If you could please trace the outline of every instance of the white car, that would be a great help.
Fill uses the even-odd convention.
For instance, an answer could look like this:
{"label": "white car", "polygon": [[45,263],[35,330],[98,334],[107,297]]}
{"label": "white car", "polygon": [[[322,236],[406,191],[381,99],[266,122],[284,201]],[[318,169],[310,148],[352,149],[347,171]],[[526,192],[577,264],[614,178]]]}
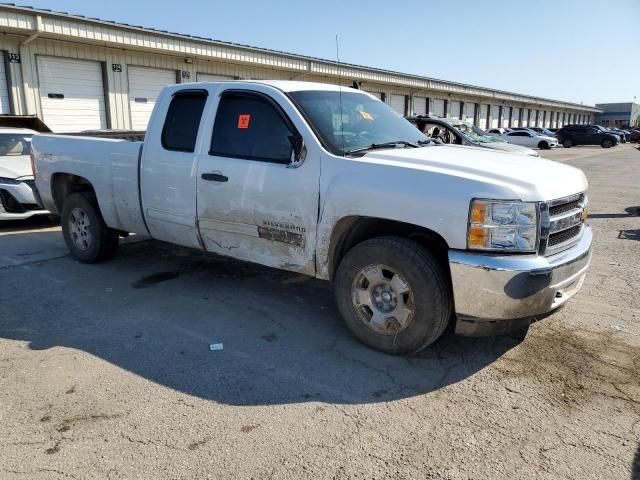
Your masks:
{"label": "white car", "polygon": [[504,133],[500,137],[510,143],[531,148],[538,148],[543,150],[547,149],[558,146],[558,142],[557,138],[540,134],[532,130],[516,130]]}
{"label": "white car", "polygon": [[38,133],[32,130],[16,128],[0,128],[0,220],[17,220],[29,218],[35,215],[50,214],[39,205],[34,192],[35,187],[29,154],[32,135]]}
{"label": "white car", "polygon": [[492,128],[487,131],[488,134],[494,136],[501,136],[511,131],[511,129],[507,128]]}
{"label": "white car", "polygon": [[452,317],[458,334],[477,335],[527,328],[531,319],[557,309],[580,289],[591,258],[592,233],[586,222],[587,180],[581,171],[558,162],[466,146],[438,145],[372,95],[345,87],[294,81],[227,81],[166,86],[158,98],[143,142],[51,135],[34,135],[33,148],[37,187],[44,206],[61,214],[62,234],[73,256],[85,264],[103,261],[116,254],[119,238],[132,231],[163,241],[333,281],[337,306],[348,328],[362,342],[385,352],[401,354],[418,351],[435,341],[444,332]]}

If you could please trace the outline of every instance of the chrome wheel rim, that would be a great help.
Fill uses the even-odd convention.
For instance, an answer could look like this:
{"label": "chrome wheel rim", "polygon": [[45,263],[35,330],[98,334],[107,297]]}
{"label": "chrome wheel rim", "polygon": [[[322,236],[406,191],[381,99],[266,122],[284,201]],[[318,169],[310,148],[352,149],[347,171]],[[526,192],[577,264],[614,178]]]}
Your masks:
{"label": "chrome wheel rim", "polygon": [[90,228],[90,221],[86,212],[80,208],[74,208],[70,213],[68,224],[70,236],[75,245],[78,249],[83,251],[87,250],[90,246],[92,239]]}
{"label": "chrome wheel rim", "polygon": [[411,323],[415,315],[415,305],[413,293],[409,285],[401,275],[392,268],[379,264],[375,264],[364,267],[356,274],[352,287],[352,302],[360,320],[370,329],[379,334],[386,335],[396,335],[406,329]]}

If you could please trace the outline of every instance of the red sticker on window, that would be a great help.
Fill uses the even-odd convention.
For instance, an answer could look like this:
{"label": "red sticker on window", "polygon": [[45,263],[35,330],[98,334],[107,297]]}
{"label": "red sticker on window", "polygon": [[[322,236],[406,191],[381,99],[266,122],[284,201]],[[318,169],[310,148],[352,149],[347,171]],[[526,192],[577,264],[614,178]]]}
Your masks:
{"label": "red sticker on window", "polygon": [[237,128],[240,129],[245,129],[249,128],[249,126],[251,115],[247,114],[242,114],[238,116],[238,121]]}

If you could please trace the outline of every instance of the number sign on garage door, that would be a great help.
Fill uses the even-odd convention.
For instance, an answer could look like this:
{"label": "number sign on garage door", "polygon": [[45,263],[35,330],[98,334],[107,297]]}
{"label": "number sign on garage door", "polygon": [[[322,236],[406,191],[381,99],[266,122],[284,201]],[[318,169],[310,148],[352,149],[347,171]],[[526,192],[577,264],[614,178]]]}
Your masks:
{"label": "number sign on garage door", "polygon": [[43,120],[54,132],[74,132],[107,128],[106,110],[102,77],[102,67],[99,62],[53,57],[37,56],[37,63],[40,95]]}
{"label": "number sign on garage door", "polygon": [[197,82],[213,82],[228,81],[235,80],[235,77],[231,76],[223,75],[211,74],[201,73],[197,73]]}
{"label": "number sign on garage door", "polygon": [[444,100],[440,99],[434,99],[432,103],[432,111],[433,115],[440,117],[444,117]]}
{"label": "number sign on garage door", "polygon": [[171,70],[132,66],[128,66],[129,93],[130,107],[132,129],[137,130],[146,130],[148,122],[160,91],[166,86],[172,84],[176,83],[176,71]]}
{"label": "number sign on garage door", "polygon": [[390,105],[393,110],[401,115],[405,114],[405,95],[390,94]]}
{"label": "number sign on garage door", "polygon": [[426,115],[427,113],[427,98],[425,97],[414,96],[413,99],[413,114],[416,115]]}

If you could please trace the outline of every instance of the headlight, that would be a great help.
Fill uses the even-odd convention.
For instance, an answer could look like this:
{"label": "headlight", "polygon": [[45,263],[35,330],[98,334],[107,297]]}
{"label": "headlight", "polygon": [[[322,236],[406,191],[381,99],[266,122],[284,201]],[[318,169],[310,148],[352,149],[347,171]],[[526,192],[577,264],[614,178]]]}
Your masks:
{"label": "headlight", "polygon": [[23,182],[19,181],[21,180],[16,180],[11,178],[1,177],[0,178],[0,184],[11,185],[17,185]]}
{"label": "headlight", "polygon": [[470,207],[467,243],[468,249],[520,252],[536,252],[538,241],[538,204],[531,202],[492,200],[476,200],[472,201]]}

